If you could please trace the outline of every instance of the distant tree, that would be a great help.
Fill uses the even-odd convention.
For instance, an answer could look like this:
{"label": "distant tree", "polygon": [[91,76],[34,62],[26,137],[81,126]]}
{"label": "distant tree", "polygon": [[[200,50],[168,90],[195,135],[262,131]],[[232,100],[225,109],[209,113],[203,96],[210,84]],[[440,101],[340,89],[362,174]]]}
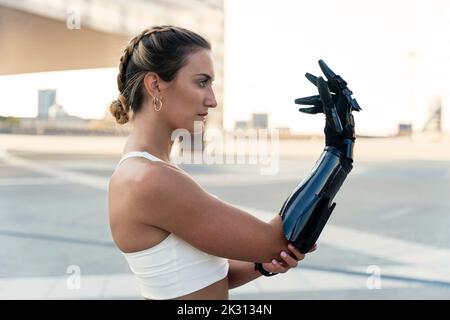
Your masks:
{"label": "distant tree", "polygon": [[0,123],[11,126],[20,125],[21,121],[19,118],[13,117],[7,116],[9,117],[0,116]]}

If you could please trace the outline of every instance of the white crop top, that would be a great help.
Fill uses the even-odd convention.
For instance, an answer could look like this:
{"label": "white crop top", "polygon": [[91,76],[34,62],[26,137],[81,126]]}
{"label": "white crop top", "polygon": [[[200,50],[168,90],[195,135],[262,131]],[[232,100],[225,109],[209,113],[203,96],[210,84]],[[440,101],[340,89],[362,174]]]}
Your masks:
{"label": "white crop top", "polygon": [[[152,247],[138,252],[126,253],[122,252],[128,262],[130,270],[134,273],[138,281],[141,293],[145,298],[152,299],[171,299],[188,294],[210,285],[226,277],[228,272],[229,264],[227,259],[210,255],[199,250],[175,235],[171,232],[163,241]],[[119,162],[116,168],[126,159],[133,157],[143,157],[153,161],[164,161],[147,152],[131,152],[124,155]]]}

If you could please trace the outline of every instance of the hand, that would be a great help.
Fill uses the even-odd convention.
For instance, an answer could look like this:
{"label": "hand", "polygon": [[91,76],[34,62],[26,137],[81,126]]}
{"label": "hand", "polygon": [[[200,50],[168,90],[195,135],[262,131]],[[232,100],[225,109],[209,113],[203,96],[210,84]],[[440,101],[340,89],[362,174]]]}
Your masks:
{"label": "hand", "polygon": [[347,147],[345,140],[354,142],[355,138],[354,121],[352,111],[360,111],[361,109],[356,100],[351,98],[352,92],[348,87],[346,82],[338,75],[337,75],[327,66],[323,60],[319,60],[319,65],[328,81],[325,81],[321,76],[317,77],[308,73],[304,76],[318,88],[319,95],[312,96],[296,99],[295,104],[312,105],[315,107],[304,108],[300,108],[299,111],[310,114],[323,113],[326,115],[326,124],[324,129],[326,142],[326,146],[333,146],[344,152]]}
{"label": "hand", "polygon": [[[303,260],[306,255],[302,253],[291,244],[289,244],[288,247],[290,251],[288,255],[288,253],[284,256],[282,251],[280,257],[282,261],[274,260],[270,263],[263,263],[262,265],[265,270],[269,272],[276,273],[286,273],[289,269],[297,267],[299,261]],[[315,244],[308,253],[314,252],[317,248],[317,244]]]}

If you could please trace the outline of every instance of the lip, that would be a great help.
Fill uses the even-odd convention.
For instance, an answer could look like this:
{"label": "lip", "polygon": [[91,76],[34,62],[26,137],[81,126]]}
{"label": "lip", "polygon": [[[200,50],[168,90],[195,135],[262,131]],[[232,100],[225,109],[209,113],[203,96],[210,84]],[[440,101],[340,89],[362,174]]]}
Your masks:
{"label": "lip", "polygon": [[206,120],[207,113],[203,113],[205,114],[199,114],[197,115],[202,118],[201,119],[204,123]]}

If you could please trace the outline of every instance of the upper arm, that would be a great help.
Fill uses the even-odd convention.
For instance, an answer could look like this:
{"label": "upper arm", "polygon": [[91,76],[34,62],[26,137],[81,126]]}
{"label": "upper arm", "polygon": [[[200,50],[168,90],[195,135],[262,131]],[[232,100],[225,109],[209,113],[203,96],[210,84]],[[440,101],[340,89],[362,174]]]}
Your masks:
{"label": "upper arm", "polygon": [[281,227],[260,220],[246,212],[212,196],[187,175],[170,168],[155,165],[153,169],[139,182],[134,203],[135,209],[140,213],[142,221],[173,233],[204,252],[217,256],[239,260],[265,262],[277,257],[282,250],[287,250],[287,242],[284,238]]}

